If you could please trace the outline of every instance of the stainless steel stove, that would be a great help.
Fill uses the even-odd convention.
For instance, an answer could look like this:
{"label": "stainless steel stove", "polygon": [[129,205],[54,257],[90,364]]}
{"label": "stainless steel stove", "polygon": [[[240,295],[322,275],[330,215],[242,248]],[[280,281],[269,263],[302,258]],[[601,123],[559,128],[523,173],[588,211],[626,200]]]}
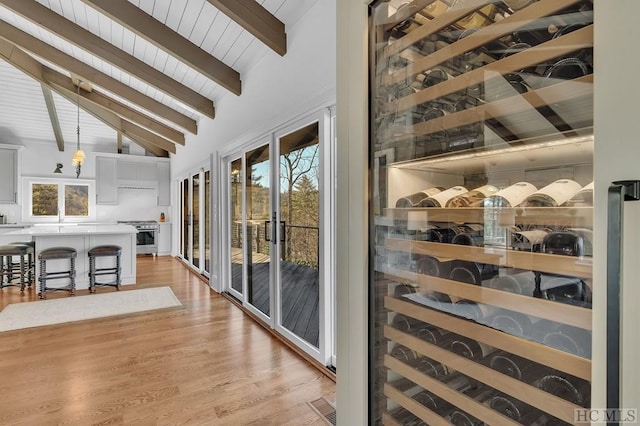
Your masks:
{"label": "stainless steel stove", "polygon": [[118,221],[118,223],[127,224],[133,226],[138,230],[136,252],[138,254],[148,254],[157,255],[158,251],[158,239],[159,223],[154,220],[146,220],[142,221]]}

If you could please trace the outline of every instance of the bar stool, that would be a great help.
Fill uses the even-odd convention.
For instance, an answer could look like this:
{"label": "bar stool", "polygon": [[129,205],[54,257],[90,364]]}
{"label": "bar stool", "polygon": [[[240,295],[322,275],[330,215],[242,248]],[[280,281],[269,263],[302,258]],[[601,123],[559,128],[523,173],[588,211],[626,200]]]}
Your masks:
{"label": "bar stool", "polygon": [[[21,241],[19,242],[13,242],[8,245],[24,245],[28,246],[32,248],[32,252],[28,252],[28,265],[27,269],[28,275],[28,287],[35,281],[35,241]],[[19,271],[20,265],[19,261],[12,264],[15,270]]]}
{"label": "bar stool", "polygon": [[[69,291],[71,296],[75,295],[75,276],[76,278],[75,261],[78,252],[74,248],[64,247],[54,247],[40,251],[38,256],[40,267],[39,276],[40,290],[39,295],[41,299],[45,298],[45,292],[49,290],[56,291]],[[70,263],[69,270],[61,271],[47,272],[45,263],[49,260],[58,260],[60,259],[68,259]],[[68,278],[70,282],[66,287],[47,287],[47,280],[62,279]]]}
{"label": "bar stool", "polygon": [[[6,245],[0,246],[0,289],[11,286],[19,286],[22,293],[27,285],[28,278],[31,277],[29,270],[29,262],[28,257],[33,255],[33,248],[28,245],[21,245],[16,244],[12,245]],[[15,263],[11,260],[13,256],[18,256],[21,260]],[[19,274],[20,283],[14,283],[16,273]]]}
{"label": "bar stool", "polygon": [[[89,261],[89,289],[90,293],[95,293],[95,288],[98,286],[114,286],[119,292],[121,281],[121,257],[122,247],[115,245],[103,245],[92,248],[88,251]],[[96,268],[96,257],[111,257],[115,256],[116,267],[100,268]],[[115,275],[115,280],[110,282],[97,282],[95,277],[103,275]]]}

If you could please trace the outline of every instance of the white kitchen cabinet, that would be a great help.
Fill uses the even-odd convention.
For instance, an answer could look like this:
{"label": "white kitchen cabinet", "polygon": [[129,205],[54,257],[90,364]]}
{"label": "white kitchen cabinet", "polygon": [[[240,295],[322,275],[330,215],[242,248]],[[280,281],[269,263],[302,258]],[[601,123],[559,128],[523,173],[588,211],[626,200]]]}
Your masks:
{"label": "white kitchen cabinet", "polygon": [[96,196],[97,204],[118,204],[118,190],[117,186],[118,174],[118,166],[117,159],[112,157],[96,157]]}
{"label": "white kitchen cabinet", "polygon": [[129,160],[118,159],[118,180],[126,182],[143,182],[155,181],[157,178],[156,163],[154,162]]}
{"label": "white kitchen cabinet", "polygon": [[164,222],[159,223],[158,240],[158,255],[171,255],[171,223]]}
{"label": "white kitchen cabinet", "polygon": [[17,202],[18,160],[18,151],[14,148],[0,148],[0,204],[13,204]]}
{"label": "white kitchen cabinet", "polygon": [[170,163],[166,162],[159,162],[156,164],[157,168],[158,192],[158,202],[157,200],[159,206],[169,206],[171,201],[170,196]]}

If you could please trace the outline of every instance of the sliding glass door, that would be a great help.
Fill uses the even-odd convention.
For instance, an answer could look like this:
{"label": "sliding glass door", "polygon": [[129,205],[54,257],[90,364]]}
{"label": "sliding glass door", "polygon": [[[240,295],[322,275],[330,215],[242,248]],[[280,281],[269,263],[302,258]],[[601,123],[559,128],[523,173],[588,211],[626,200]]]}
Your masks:
{"label": "sliding glass door", "polygon": [[209,276],[210,242],[210,232],[209,228],[210,218],[211,192],[210,171],[202,169],[192,174],[180,181],[181,215],[180,242],[180,255],[185,262],[200,273]]}
{"label": "sliding glass door", "polygon": [[226,177],[226,218],[225,291],[237,298],[244,306],[281,335],[324,364],[331,365],[332,334],[330,308],[331,275],[328,270],[330,231],[327,212],[331,207],[326,189],[331,187],[325,181],[331,175],[324,170],[327,165],[322,141],[328,136],[329,117],[323,112],[303,121],[298,122],[243,150],[223,159]]}

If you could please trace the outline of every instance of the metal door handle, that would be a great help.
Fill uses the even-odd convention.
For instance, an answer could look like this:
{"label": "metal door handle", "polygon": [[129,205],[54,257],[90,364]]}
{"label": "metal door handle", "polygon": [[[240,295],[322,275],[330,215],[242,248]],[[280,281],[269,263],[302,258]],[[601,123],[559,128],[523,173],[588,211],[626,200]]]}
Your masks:
{"label": "metal door handle", "polygon": [[282,228],[280,236],[280,242],[285,242],[286,228],[286,221],[280,221],[281,226]]}
{"label": "metal door handle", "polygon": [[[606,333],[607,373],[606,397],[607,409],[620,409],[620,345],[621,341],[620,326],[621,285],[622,261],[623,213],[625,201],[640,200],[640,180],[613,181],[608,190],[607,266],[607,320]],[[609,422],[608,425],[617,425],[619,422]]]}

